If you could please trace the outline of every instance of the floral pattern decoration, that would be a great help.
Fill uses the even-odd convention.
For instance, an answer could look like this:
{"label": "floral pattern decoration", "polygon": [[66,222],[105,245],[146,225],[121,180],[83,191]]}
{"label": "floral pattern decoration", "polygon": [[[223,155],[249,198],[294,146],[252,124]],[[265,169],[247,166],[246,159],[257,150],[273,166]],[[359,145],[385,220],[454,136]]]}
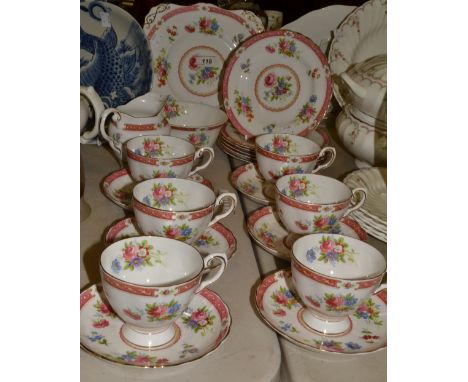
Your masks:
{"label": "floral pattern decoration", "polygon": [[112,195],[119,201],[123,204],[127,205],[131,202],[133,193],[133,184],[131,185],[127,185],[123,187],[112,191]]}
{"label": "floral pattern decoration", "polygon": [[313,229],[312,233],[326,233],[337,234],[341,233],[341,226],[338,220],[334,214],[328,216],[318,215],[314,217],[314,223],[307,219],[303,221],[298,221],[300,220],[295,221],[296,226],[300,229],[306,231],[310,229],[313,225]]}
{"label": "floral pattern decoration", "polygon": [[270,72],[264,79],[264,86],[269,89],[264,91],[263,99],[270,102],[279,100],[281,101],[288,97],[292,94],[292,89],[291,76],[277,76],[274,72]]}
{"label": "floral pattern decoration", "polygon": [[292,154],[297,153],[297,145],[293,142],[289,136],[274,135],[272,142],[265,145],[263,148],[271,152],[282,155],[287,154]]}
{"label": "floral pattern decoration", "polygon": [[279,38],[278,43],[268,44],[265,48],[268,53],[272,54],[276,52],[281,55],[285,55],[285,56],[300,59],[300,52],[297,48],[296,42],[293,40],[288,40],[285,38]]}
{"label": "floral pattern decoration", "polygon": [[356,304],[357,304],[358,300],[352,293],[348,293],[345,295],[330,293],[324,293],[324,299],[326,310],[332,312],[346,312],[354,309]]}
{"label": "floral pattern decoration", "polygon": [[189,354],[195,354],[199,352],[198,348],[197,348],[193,345],[185,343],[183,345],[183,349],[180,353],[179,358],[184,358]]}
{"label": "floral pattern decoration", "polygon": [[[312,248],[307,251],[306,256],[307,260],[312,263],[316,260],[325,263],[329,263],[334,266],[338,263],[354,262],[354,257],[356,253],[353,249],[350,249],[348,244],[343,237],[335,238],[323,235],[319,243],[321,247],[317,248]],[[320,253],[317,259],[317,252]]]}
{"label": "floral pattern decoration", "polygon": [[172,66],[167,59],[167,53],[165,48],[164,47],[161,51],[160,55],[156,58],[154,66],[154,70],[158,79],[158,87],[162,87],[166,85],[167,83],[168,75],[170,70]]}
{"label": "floral pattern decoration", "polygon": [[207,331],[212,331],[212,329],[215,319],[216,318],[206,306],[201,307],[203,308],[199,308],[195,311],[188,310],[186,311],[187,315],[182,316],[182,320],[184,324],[185,324],[190,328],[196,333],[200,332],[203,337]]}
{"label": "floral pattern decoration", "polygon": [[238,90],[236,89],[234,92],[235,98],[236,110],[238,115],[244,115],[248,122],[250,122],[254,119],[254,115],[252,110],[251,101],[250,97],[246,96],[242,96]]}
{"label": "floral pattern decoration", "polygon": [[204,132],[200,132],[198,133],[193,133],[188,136],[188,141],[194,145],[197,149],[204,146],[207,146],[209,142],[209,137]]}
{"label": "floral pattern decoration", "polygon": [[167,34],[168,32],[168,37],[171,42],[175,41],[175,37],[177,36],[177,26],[175,25],[171,26],[173,27],[168,27],[166,30]]}
{"label": "floral pattern decoration", "polygon": [[166,119],[171,119],[181,115],[181,108],[179,104],[173,99],[172,98],[168,99],[163,108],[163,110]]}
{"label": "floral pattern decoration", "polygon": [[201,247],[218,246],[219,244],[220,243],[216,240],[214,238],[211,234],[207,233],[205,233],[200,236],[193,245],[193,246],[197,247]]}
{"label": "floral pattern decoration", "polygon": [[250,71],[250,65],[251,63],[250,58],[247,58],[246,62],[242,63],[241,64],[241,68],[244,73],[249,73]]}
{"label": "floral pattern decoration", "polygon": [[148,195],[143,198],[143,201],[150,206],[159,208],[177,204],[178,203],[184,203],[184,195],[178,191],[176,187],[171,183],[165,184],[157,183],[153,185],[152,190],[151,199]]}
{"label": "floral pattern decoration", "polygon": [[106,337],[103,335],[97,333],[99,332],[93,331],[92,331],[90,336],[88,336],[88,339],[93,342],[96,342],[100,344],[108,346],[108,343]]}
{"label": "floral pattern decoration", "polygon": [[317,96],[313,95],[309,98],[308,102],[303,105],[299,113],[295,118],[295,122],[299,124],[304,123],[309,123],[312,117],[316,115],[317,111],[313,104],[315,104],[317,100]]}
{"label": "floral pattern decoration", "polygon": [[294,307],[298,308],[300,305],[291,291],[283,286],[280,286],[279,290],[275,290],[270,296],[273,301],[276,308],[286,308],[290,310]]}
{"label": "floral pattern decoration", "polygon": [[146,304],[145,308],[147,319],[149,322],[170,320],[176,317],[178,313],[181,308],[181,304],[174,299],[173,299],[167,303],[162,303],[158,304],[154,303],[150,304]]}
{"label": "floral pattern decoration", "polygon": [[218,79],[219,75],[219,68],[215,66],[210,66],[200,65],[197,60],[197,56],[192,56],[189,61],[188,65],[190,70],[195,72],[189,74],[189,83],[193,85],[197,85],[204,84],[211,85]]}
{"label": "floral pattern decoration", "polygon": [[188,240],[192,238],[194,234],[193,229],[185,223],[184,224],[177,226],[170,226],[172,225],[163,226],[164,235],[165,237],[177,240],[184,241]]}
{"label": "floral pattern decoration", "polygon": [[159,170],[154,170],[152,174],[152,177],[155,178],[175,178],[177,177],[176,173],[172,170],[163,171]]}
{"label": "floral pattern decoration", "polygon": [[299,331],[291,324],[292,323],[285,322],[281,320],[279,321],[280,327],[280,329],[286,332],[289,332],[294,333]]}
{"label": "floral pattern decoration", "polygon": [[146,157],[158,157],[172,153],[171,152],[171,148],[159,137],[154,138],[145,138],[143,142],[143,147],[135,149],[135,154]]}
{"label": "floral pattern decoration", "polygon": [[271,231],[267,223],[262,223],[260,227],[256,230],[256,234],[262,242],[266,243],[267,246],[272,247],[273,247],[274,243],[278,240],[277,236],[273,233]]}
{"label": "floral pattern decoration", "polygon": [[355,311],[354,316],[359,319],[365,319],[369,324],[371,320],[375,325],[381,326],[383,322],[380,318],[380,314],[379,305],[376,305],[373,300],[370,298],[360,303],[360,304]]}
{"label": "floral pattern decoration", "polygon": [[[125,242],[122,250],[123,254],[121,258],[116,258],[112,261],[111,268],[114,273],[119,273],[122,269],[133,271],[136,269],[141,269],[144,267],[150,267],[156,264],[164,264],[162,259],[166,254],[157,249],[155,252],[153,246],[149,244],[145,239],[140,242],[134,241]],[[123,260],[123,267],[119,260]]]}
{"label": "floral pattern decoration", "polygon": [[165,358],[158,358],[155,356],[151,356],[142,352],[138,353],[135,351],[128,351],[124,354],[119,356],[107,356],[117,362],[125,364],[130,364],[140,366],[162,366],[168,363],[170,361]]}
{"label": "floral pattern decoration", "polygon": [[260,189],[258,184],[256,180],[250,178],[245,181],[239,183],[239,188],[246,193],[250,195],[252,195],[259,191]]}
{"label": "floral pattern decoration", "polygon": [[262,130],[268,133],[272,133],[276,127],[277,127],[275,123],[272,123],[268,125],[263,127]]}
{"label": "floral pattern decoration", "polygon": [[315,194],[316,185],[310,183],[306,176],[299,177],[291,176],[288,182],[288,190],[284,189],[282,192],[292,198],[297,198],[306,196],[310,196]]}

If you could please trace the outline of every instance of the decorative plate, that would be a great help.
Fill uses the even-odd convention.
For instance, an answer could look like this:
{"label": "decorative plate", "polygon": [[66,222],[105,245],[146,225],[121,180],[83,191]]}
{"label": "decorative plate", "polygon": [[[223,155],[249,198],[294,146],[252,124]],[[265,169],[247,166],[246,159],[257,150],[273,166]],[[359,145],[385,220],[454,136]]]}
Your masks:
{"label": "decorative plate", "polygon": [[339,75],[347,70],[352,65],[363,61],[373,56],[387,53],[387,0],[370,0],[357,8],[347,16],[336,31],[328,55],[328,59],[333,77],[333,92],[341,108],[350,101],[348,95],[346,86],[340,81]]}
{"label": "decorative plate", "polygon": [[[136,184],[129,174],[128,170],[124,168],[125,169],[118,170],[110,174],[104,178],[102,185],[103,193],[113,202],[126,210],[133,211],[132,202],[133,189]],[[214,190],[210,181],[198,174],[195,174],[186,178],[201,183]]]}
{"label": "decorative plate", "polygon": [[229,58],[223,81],[223,96],[225,109],[232,124],[243,136],[250,137],[273,132],[303,135],[316,128],[324,116],[330,103],[331,93],[331,80],[327,60],[317,45],[305,36],[291,31],[279,30],[262,33],[249,39]]}
{"label": "decorative plate", "polygon": [[[220,223],[215,223],[212,227],[208,227],[198,240],[192,244],[202,255],[206,255],[214,253],[225,253],[229,260],[236,251],[237,243],[236,239],[230,230]],[[109,228],[106,234],[105,240],[108,245],[114,242],[126,238],[144,235],[139,230],[135,218],[132,217],[120,220]]]}
{"label": "decorative plate", "polygon": [[154,73],[152,90],[171,95],[182,100],[219,106],[219,81],[224,62],[232,51],[245,39],[257,33],[262,31],[261,21],[254,15],[245,11],[228,11],[210,4],[199,3],[191,6],[181,6],[173,4],[161,4],[151,9],[145,19],[144,30],[150,45],[153,55],[153,69]]}
{"label": "decorative plate", "polygon": [[208,354],[217,348],[225,339],[229,332],[231,324],[231,319],[228,307],[217,294],[208,289],[204,289],[200,293],[195,295],[189,306],[180,318],[175,321],[180,330],[180,337],[177,342],[164,349],[149,351],[133,348],[121,339],[120,332],[123,322],[112,310],[107,301],[100,285],[94,285],[80,293],[80,343],[82,348],[98,358],[125,365],[151,368],[172,366],[196,360]]}
{"label": "decorative plate", "polygon": [[[256,243],[268,252],[273,255],[289,261],[291,257],[290,253],[290,249],[286,247],[283,241],[288,235],[288,231],[282,225],[279,217],[270,205],[259,209],[251,213],[247,219],[247,229],[249,234]],[[316,232],[340,234],[358,239],[367,242],[367,237],[366,233],[355,220],[348,217],[344,217],[338,221],[327,220],[327,221],[318,220],[313,223],[316,228]]]}
{"label": "decorative plate", "polygon": [[92,86],[99,95],[106,108],[119,106],[125,104],[134,98],[148,92],[152,83],[151,54],[147,40],[140,26],[135,19],[121,8],[110,3],[97,1],[80,1],[80,86]]}
{"label": "decorative plate", "polygon": [[261,316],[272,329],[291,342],[306,349],[335,353],[350,354],[363,354],[377,351],[386,347],[387,333],[387,290],[383,289],[362,302],[358,309],[348,316],[353,326],[351,331],[346,334],[338,336],[329,336],[318,334],[301,323],[302,312],[305,308],[295,291],[290,270],[279,271],[266,277],[256,290],[256,306]]}

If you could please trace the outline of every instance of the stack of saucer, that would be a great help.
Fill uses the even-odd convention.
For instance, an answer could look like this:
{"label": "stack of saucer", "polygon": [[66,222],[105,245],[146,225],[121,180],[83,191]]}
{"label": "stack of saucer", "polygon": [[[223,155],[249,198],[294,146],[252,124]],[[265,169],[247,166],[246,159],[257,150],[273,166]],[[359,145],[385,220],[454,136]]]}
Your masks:
{"label": "stack of saucer", "polygon": [[386,168],[371,167],[371,168],[358,170],[351,173],[344,179],[344,183],[351,187],[365,187],[367,190],[367,197],[364,203],[360,209],[353,212],[353,216],[368,234],[387,243],[387,213],[386,209],[387,199],[387,188],[386,184],[387,180]]}

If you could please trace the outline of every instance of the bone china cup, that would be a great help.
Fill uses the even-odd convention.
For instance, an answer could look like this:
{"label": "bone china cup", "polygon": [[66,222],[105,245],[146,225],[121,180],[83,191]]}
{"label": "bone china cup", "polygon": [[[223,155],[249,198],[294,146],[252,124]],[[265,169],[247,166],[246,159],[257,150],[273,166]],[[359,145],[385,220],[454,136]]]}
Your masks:
{"label": "bone china cup", "polygon": [[172,100],[164,106],[165,113],[169,118],[171,129],[170,136],[178,137],[188,141],[193,144],[196,148],[205,147],[212,147],[216,141],[222,127],[227,124],[228,118],[225,112],[215,107],[203,104],[192,103]]}
{"label": "bone china cup", "polygon": [[[185,178],[207,167],[212,161],[214,157],[214,152],[212,148],[201,148],[197,150],[192,144],[182,139],[174,137],[152,135],[132,138],[125,143],[126,148],[127,160],[132,178],[137,181],[155,178]],[[194,160],[202,157],[205,152],[208,152],[209,156],[205,163],[201,164],[192,170]]]}
{"label": "bone china cup", "polygon": [[[170,178],[158,178],[144,181],[136,185],[133,190],[133,209],[138,225],[145,234],[165,237],[183,241],[189,244],[195,242],[204,231],[221,219],[229,215],[236,208],[237,200],[236,195],[232,193],[222,193],[217,197],[211,189],[204,185],[188,179]],[[215,208],[222,206],[225,199],[231,199],[230,207],[225,211],[215,214]]]}
{"label": "bone china cup", "polygon": [[[197,250],[190,245],[171,239],[148,236],[142,236],[117,241],[103,251],[100,260],[100,270],[103,288],[106,296],[115,313],[124,321],[121,331],[122,340],[133,347],[151,350],[174,343],[180,338],[180,329],[174,322],[184,311],[195,294],[218,279],[224,271],[228,259],[224,253],[211,254],[203,258]],[[214,259],[221,259],[221,265],[207,275],[205,271]]]}
{"label": "bone china cup", "polygon": [[299,312],[299,320],[314,330],[324,334],[343,334],[351,330],[351,323],[349,315],[374,321],[376,325],[379,320],[377,307],[372,307],[372,300],[369,300],[370,295],[380,289],[386,288],[385,284],[380,285],[386,269],[386,261],[384,257],[378,250],[366,243],[356,239],[340,235],[318,234],[310,234],[299,239],[293,244],[292,255],[292,277],[295,288],[306,309]]}
{"label": "bone china cup", "polygon": [[[110,146],[120,159],[124,156],[122,152],[122,145],[128,140],[134,137],[145,135],[170,135],[170,126],[166,115],[164,112],[163,107],[168,97],[167,95],[162,95],[151,92],[134,99],[125,105],[107,109],[102,113],[99,127],[102,137],[109,142]],[[110,124],[106,123],[110,116]]]}
{"label": "bone china cup", "polygon": [[[352,190],[345,184],[333,178],[314,174],[295,174],[283,176],[276,181],[276,201],[280,218],[287,230],[296,234],[303,234],[314,233],[318,229],[322,231],[328,227],[333,230],[333,226],[338,224],[339,219],[360,208],[364,202],[367,194],[365,188],[356,188]],[[356,202],[356,195],[361,194],[359,199]]]}
{"label": "bone china cup", "polygon": [[[333,147],[325,147],[321,149],[319,145],[309,139],[295,135],[285,134],[266,134],[259,136],[255,139],[256,155],[259,170],[264,179],[268,181],[275,180],[284,175],[298,173],[314,173],[330,166],[334,161],[337,153]],[[330,154],[326,162],[316,167],[317,159],[326,157],[329,152]]]}

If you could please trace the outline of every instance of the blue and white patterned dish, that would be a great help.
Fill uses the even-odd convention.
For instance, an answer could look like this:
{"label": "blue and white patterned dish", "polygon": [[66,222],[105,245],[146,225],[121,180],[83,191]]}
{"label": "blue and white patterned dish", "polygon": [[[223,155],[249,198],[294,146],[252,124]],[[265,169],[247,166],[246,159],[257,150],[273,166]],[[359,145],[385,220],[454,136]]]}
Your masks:
{"label": "blue and white patterned dish", "polygon": [[148,92],[152,84],[151,53],[147,40],[141,28],[135,19],[122,9],[114,5],[98,1],[80,1],[80,86],[93,86],[101,98],[106,108],[125,104],[134,98]]}

